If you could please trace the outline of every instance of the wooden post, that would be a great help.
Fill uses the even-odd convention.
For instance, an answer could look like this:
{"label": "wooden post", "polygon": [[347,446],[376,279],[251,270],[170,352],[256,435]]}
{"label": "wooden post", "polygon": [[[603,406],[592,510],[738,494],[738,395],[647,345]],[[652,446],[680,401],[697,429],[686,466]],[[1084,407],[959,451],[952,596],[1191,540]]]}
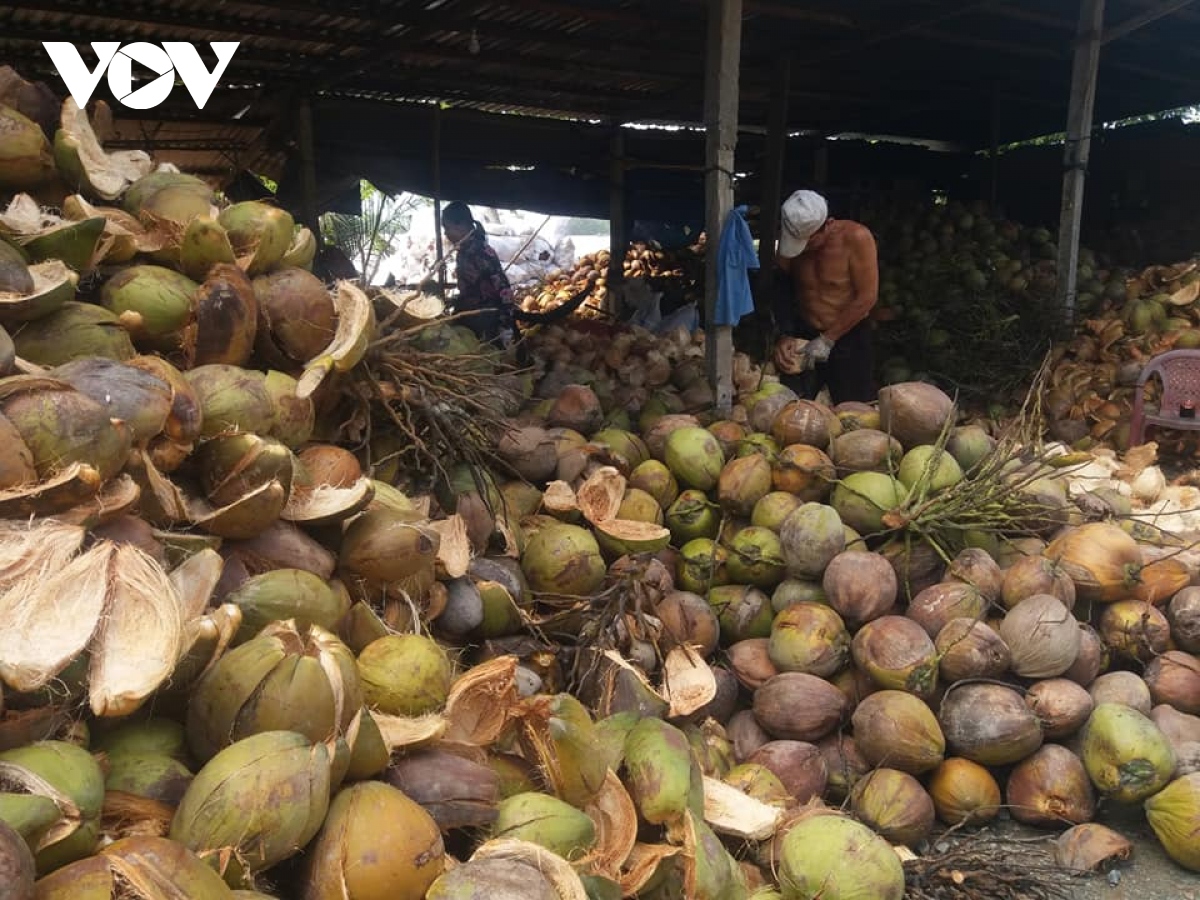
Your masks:
{"label": "wooden post", "polygon": [[[443,259],[444,248],[441,215],[441,151],[442,111],[440,104],[434,107],[432,128],[431,153],[434,222],[435,230],[435,252],[437,261]],[[446,265],[439,265],[437,271],[439,295],[444,298],[446,291]]]}
{"label": "wooden post", "polygon": [[1064,173],[1058,242],[1057,275],[1058,300],[1066,321],[1070,322],[1074,316],[1077,282],[1077,266],[1086,170],[1090,154],[1091,133],[1105,5],[1104,0],[1081,0],[1080,13],[1075,46],[1064,161]]}
{"label": "wooden post", "polygon": [[319,221],[319,205],[317,195],[317,182],[312,111],[310,98],[306,96],[300,98],[297,119],[297,137],[301,182],[301,221],[313,234],[319,249],[322,243]]}
{"label": "wooden post", "polygon": [[765,274],[770,272],[774,264],[779,225],[780,210],[784,197],[783,177],[786,153],[791,64],[789,56],[781,56],[776,60],[770,99],[770,110],[767,124],[766,153],[762,174],[762,192],[759,221],[760,225],[759,250],[760,271]]}
{"label": "wooden post", "polygon": [[721,231],[734,201],[733,178],[737,138],[742,11],[742,0],[709,0],[706,58],[705,107],[706,141],[706,231],[707,237],[705,311],[707,373],[715,394],[717,411],[723,415],[731,409],[733,398],[732,367],[732,326],[715,324],[718,289],[718,250]]}
{"label": "wooden post", "polygon": [[618,122],[610,139],[609,199],[610,257],[606,283],[608,288],[603,305],[605,311],[615,314],[620,312],[616,289],[624,282],[624,262],[628,247],[628,237],[626,228],[624,138]]}

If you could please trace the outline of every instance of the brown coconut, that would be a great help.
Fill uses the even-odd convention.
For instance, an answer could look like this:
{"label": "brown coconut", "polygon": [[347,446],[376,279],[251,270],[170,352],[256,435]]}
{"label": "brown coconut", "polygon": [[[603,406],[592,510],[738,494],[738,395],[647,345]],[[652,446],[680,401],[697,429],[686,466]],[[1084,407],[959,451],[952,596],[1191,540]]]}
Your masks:
{"label": "brown coconut", "polygon": [[945,392],[931,384],[913,381],[889,385],[881,389],[878,394],[880,421],[880,429],[898,439],[905,448],[926,444],[935,444],[946,426],[953,424],[954,402]]}

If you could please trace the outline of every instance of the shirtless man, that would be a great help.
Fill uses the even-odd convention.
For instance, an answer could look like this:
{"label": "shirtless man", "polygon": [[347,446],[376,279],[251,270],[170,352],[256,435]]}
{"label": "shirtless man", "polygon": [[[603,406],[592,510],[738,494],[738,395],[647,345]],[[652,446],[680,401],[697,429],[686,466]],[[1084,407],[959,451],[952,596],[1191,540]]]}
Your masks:
{"label": "shirtless man", "polygon": [[794,322],[776,345],[775,362],[783,376],[781,380],[803,397],[814,398],[822,386],[827,386],[834,404],[846,401],[873,402],[876,398],[874,379],[870,313],[878,298],[878,267],[875,241],[869,229],[857,222],[829,218],[825,199],[814,191],[800,190],[791,195],[782,208],[782,232],[778,247],[777,264],[791,276]]}

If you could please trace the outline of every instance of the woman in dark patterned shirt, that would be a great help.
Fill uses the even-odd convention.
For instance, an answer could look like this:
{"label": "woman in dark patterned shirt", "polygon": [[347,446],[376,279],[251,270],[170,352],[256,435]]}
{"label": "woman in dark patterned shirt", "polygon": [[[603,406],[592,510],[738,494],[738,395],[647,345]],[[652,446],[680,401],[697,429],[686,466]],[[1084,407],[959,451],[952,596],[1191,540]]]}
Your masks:
{"label": "woman in dark patterned shirt", "polygon": [[447,239],[457,246],[456,276],[458,291],[455,311],[472,313],[460,320],[483,341],[510,342],[514,336],[513,296],[511,286],[495,251],[487,242],[487,236],[481,224],[474,220],[468,205],[461,202],[451,202],[442,211],[442,224]]}

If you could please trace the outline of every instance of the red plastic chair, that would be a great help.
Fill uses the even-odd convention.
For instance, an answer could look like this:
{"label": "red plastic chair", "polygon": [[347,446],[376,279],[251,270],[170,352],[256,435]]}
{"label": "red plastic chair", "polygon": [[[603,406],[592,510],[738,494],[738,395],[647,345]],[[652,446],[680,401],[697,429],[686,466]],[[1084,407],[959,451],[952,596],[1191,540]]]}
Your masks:
{"label": "red plastic chair", "polygon": [[[1200,430],[1200,418],[1180,418],[1180,409],[1187,402],[1195,408],[1200,407],[1200,349],[1170,350],[1151,359],[1142,370],[1136,385],[1130,424],[1130,447],[1145,443],[1146,426],[1154,425],[1183,430]],[[1145,408],[1144,386],[1155,374],[1161,379],[1162,393],[1158,407]]]}

